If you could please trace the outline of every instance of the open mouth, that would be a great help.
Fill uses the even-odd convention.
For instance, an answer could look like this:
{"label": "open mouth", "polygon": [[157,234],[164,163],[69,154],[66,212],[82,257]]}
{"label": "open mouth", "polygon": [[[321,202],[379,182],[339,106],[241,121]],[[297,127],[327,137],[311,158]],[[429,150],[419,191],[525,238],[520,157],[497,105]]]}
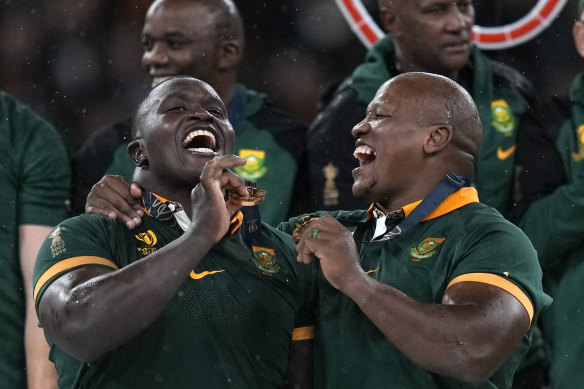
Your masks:
{"label": "open mouth", "polygon": [[151,83],[152,88],[165,81],[172,77],[173,76],[168,75],[166,76],[151,76],[152,78],[152,85]]}
{"label": "open mouth", "polygon": [[355,150],[353,156],[359,160],[359,162],[360,166],[364,166],[370,163],[376,159],[376,154],[374,150],[370,147],[366,145],[359,145]]}
{"label": "open mouth", "polygon": [[204,153],[214,153],[217,151],[217,147],[215,135],[211,132],[206,130],[191,130],[185,137],[182,143],[184,148],[191,152]]}

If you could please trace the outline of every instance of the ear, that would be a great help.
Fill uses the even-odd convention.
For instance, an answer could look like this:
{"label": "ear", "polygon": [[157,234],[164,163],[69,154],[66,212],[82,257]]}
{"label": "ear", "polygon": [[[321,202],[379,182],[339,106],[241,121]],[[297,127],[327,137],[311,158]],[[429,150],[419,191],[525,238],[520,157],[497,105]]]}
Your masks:
{"label": "ear", "polygon": [[437,153],[446,147],[450,141],[452,137],[452,127],[446,124],[443,124],[430,127],[425,140],[424,147],[424,152],[429,155],[432,155]]}
{"label": "ear", "polygon": [[143,148],[142,142],[141,138],[133,141],[128,145],[128,152],[130,156],[136,165],[138,167],[142,167],[149,166],[147,154]]}
{"label": "ear", "polygon": [[400,37],[401,35],[401,28],[400,19],[393,8],[390,8],[384,5],[380,9],[380,22],[386,32],[390,34],[395,38]]}
{"label": "ear", "polygon": [[573,35],[576,47],[577,50],[581,57],[584,57],[584,24],[581,22],[576,22],[573,27]]}
{"label": "ear", "polygon": [[241,60],[242,54],[242,50],[240,42],[235,39],[229,39],[222,42],[221,44],[218,62],[218,70],[226,70],[238,66]]}

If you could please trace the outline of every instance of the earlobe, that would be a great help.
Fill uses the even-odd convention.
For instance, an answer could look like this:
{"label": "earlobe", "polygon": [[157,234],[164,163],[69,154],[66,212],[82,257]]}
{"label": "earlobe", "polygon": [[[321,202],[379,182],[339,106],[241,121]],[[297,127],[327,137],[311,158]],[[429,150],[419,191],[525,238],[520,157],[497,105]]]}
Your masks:
{"label": "earlobe", "polygon": [[218,66],[219,69],[224,70],[235,67],[240,63],[241,59],[241,46],[239,42],[234,39],[224,41],[222,44],[220,56]]}
{"label": "earlobe", "polygon": [[434,154],[440,151],[445,148],[451,139],[452,133],[452,129],[450,125],[441,125],[432,127],[429,132],[424,145],[424,152],[427,154]]}
{"label": "earlobe", "polygon": [[390,34],[395,38],[399,38],[401,34],[400,32],[398,16],[386,6],[382,6],[380,13],[380,20],[381,24],[386,32]]}
{"label": "earlobe", "polygon": [[584,57],[584,24],[580,22],[576,22],[574,25],[573,30],[573,35],[576,48],[578,52],[581,57]]}
{"label": "earlobe", "polygon": [[143,167],[148,166],[148,158],[144,150],[143,151],[141,140],[133,140],[128,146],[128,152],[130,156],[134,162],[137,167]]}

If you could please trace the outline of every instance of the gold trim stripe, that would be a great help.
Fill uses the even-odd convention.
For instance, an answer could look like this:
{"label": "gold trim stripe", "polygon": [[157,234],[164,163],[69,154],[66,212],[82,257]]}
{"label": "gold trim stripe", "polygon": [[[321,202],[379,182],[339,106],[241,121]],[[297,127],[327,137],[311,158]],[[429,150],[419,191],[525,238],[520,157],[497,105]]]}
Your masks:
{"label": "gold trim stripe", "polygon": [[[468,204],[476,202],[479,202],[478,194],[475,188],[471,187],[464,187],[451,194],[429,214],[422,220],[424,221],[439,217]],[[406,205],[403,208],[406,218],[413,210],[422,200]]]}
{"label": "gold trim stripe", "polygon": [[293,329],[292,334],[292,340],[295,341],[309,340],[314,338],[314,326],[308,326],[306,327],[300,327]]}
{"label": "gold trim stripe", "polygon": [[534,314],[534,310],[532,302],[527,296],[519,287],[503,277],[495,274],[487,273],[467,273],[469,274],[464,274],[457,277],[450,282],[447,289],[451,286],[458,283],[468,281],[486,283],[500,288],[513,295],[523,306],[529,315],[530,325]]}
{"label": "gold trim stripe", "polygon": [[80,256],[78,257],[74,257],[63,260],[50,267],[39,279],[34,289],[33,298],[36,304],[37,295],[45,284],[56,275],[69,269],[84,265],[102,265],[117,269],[119,268],[112,262],[104,258],[93,256]]}

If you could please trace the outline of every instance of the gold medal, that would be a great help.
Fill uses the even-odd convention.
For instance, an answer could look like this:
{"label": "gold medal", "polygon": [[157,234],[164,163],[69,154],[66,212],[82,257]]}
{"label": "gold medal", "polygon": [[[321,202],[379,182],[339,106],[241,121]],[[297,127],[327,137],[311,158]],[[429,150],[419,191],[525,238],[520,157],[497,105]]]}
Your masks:
{"label": "gold medal", "polygon": [[246,187],[248,194],[247,198],[242,196],[238,193],[234,192],[230,192],[229,195],[230,200],[232,200],[238,203],[242,206],[253,206],[258,205],[262,203],[265,197],[265,191],[254,186],[248,186]]}
{"label": "gold medal", "polygon": [[[292,234],[292,238],[295,243],[299,243],[301,236],[306,228],[308,228],[311,223],[312,222],[319,219],[320,218],[316,217],[305,216],[301,218],[300,218],[296,224]],[[318,235],[318,231],[316,234]]]}

